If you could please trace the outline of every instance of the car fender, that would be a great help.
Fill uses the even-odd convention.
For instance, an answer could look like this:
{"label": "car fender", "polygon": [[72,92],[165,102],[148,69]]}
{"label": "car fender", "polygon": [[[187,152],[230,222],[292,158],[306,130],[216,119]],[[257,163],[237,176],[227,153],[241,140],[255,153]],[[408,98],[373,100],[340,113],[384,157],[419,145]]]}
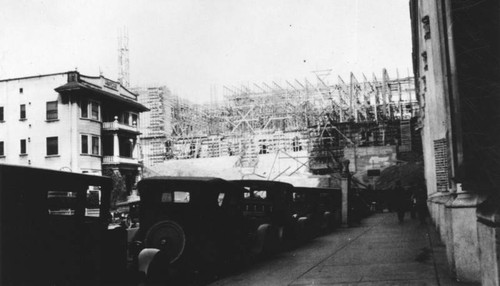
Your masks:
{"label": "car fender", "polygon": [[332,227],[334,218],[331,212],[327,211],[324,211],[321,218],[320,225],[322,229],[322,231],[325,231]]}
{"label": "car fender", "polygon": [[295,229],[295,238],[299,240],[300,241],[305,240],[308,236],[308,232],[311,230],[308,228],[312,227],[308,224],[311,222],[309,218],[305,216],[297,218],[297,221]]}
{"label": "car fender", "polygon": [[156,255],[160,252],[160,250],[156,248],[145,248],[139,253],[138,258],[138,270],[139,272],[143,272],[147,276],[150,264],[154,259]]}
{"label": "car fender", "polygon": [[272,251],[277,251],[281,249],[281,242],[283,241],[284,235],[283,237],[284,231],[284,227],[282,226],[277,227],[273,225],[269,229],[266,241],[266,248],[271,250]]}
{"label": "car fender", "polygon": [[323,218],[330,219],[332,217],[332,213],[329,211],[325,211],[323,215],[325,217]]}
{"label": "car fender", "polygon": [[323,215],[323,218],[326,223],[331,224],[332,224],[335,218],[333,213],[329,212],[330,211],[325,211]]}
{"label": "car fender", "polygon": [[299,233],[304,231],[308,228],[311,221],[308,217],[304,216],[298,218],[296,224],[297,228],[296,229]]}
{"label": "car fender", "polygon": [[304,227],[305,227],[308,222],[309,222],[309,218],[305,216],[301,217],[299,217],[297,221],[299,225],[299,226]]}
{"label": "car fender", "polygon": [[263,225],[259,225],[256,231],[256,237],[252,247],[252,252],[254,255],[258,255],[262,253],[263,251],[266,240],[267,235],[268,237],[268,232],[270,231],[271,225],[269,224],[261,224]]}

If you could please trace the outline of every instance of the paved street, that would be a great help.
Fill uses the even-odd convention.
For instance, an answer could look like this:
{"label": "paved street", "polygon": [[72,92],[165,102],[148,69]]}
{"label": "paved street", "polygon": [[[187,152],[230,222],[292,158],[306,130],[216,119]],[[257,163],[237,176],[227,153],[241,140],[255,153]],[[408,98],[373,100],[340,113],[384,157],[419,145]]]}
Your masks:
{"label": "paved street", "polygon": [[339,229],[326,236],[320,237],[297,249],[276,255],[269,259],[256,264],[239,273],[212,283],[213,286],[230,285],[384,285],[473,285],[454,282],[448,275],[444,247],[440,242],[432,226],[428,225],[422,225],[416,220],[406,219],[403,224],[399,224],[395,213],[374,214],[365,220],[359,226]]}

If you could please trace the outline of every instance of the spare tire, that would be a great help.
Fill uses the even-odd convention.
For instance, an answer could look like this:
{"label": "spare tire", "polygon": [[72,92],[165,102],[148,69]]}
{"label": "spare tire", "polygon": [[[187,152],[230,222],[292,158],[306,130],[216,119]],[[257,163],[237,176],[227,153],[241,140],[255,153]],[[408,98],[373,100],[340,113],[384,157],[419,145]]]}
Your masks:
{"label": "spare tire", "polygon": [[174,221],[169,220],[165,220],[157,223],[150,228],[147,232],[145,238],[145,248],[156,248],[163,252],[167,255],[167,262],[172,263],[179,259],[184,251],[186,242],[186,236],[184,231],[180,225]]}

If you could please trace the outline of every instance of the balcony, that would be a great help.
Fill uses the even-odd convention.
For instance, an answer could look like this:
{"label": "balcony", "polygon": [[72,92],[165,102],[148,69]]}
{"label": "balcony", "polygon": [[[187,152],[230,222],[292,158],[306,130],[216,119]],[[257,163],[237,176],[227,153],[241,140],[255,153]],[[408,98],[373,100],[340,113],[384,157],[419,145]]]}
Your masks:
{"label": "balcony", "polygon": [[113,156],[104,156],[103,159],[103,165],[117,165],[122,164],[135,165],[139,165],[139,160],[137,159],[127,157]]}
{"label": "balcony", "polygon": [[102,127],[103,131],[124,131],[136,134],[140,134],[139,129],[138,130],[137,126],[132,126],[120,123],[116,120],[112,122],[103,122],[103,123]]}

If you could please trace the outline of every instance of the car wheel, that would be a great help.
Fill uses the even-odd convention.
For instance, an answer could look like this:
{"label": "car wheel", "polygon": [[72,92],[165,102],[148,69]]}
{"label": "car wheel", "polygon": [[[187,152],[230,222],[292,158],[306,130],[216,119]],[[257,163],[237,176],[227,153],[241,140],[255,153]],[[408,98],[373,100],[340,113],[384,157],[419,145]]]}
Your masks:
{"label": "car wheel", "polygon": [[145,238],[145,248],[156,248],[165,253],[168,257],[166,260],[172,263],[179,259],[184,251],[186,242],[186,236],[184,231],[181,226],[177,223],[173,221],[169,220],[165,220],[157,223],[150,228],[147,232]]}

